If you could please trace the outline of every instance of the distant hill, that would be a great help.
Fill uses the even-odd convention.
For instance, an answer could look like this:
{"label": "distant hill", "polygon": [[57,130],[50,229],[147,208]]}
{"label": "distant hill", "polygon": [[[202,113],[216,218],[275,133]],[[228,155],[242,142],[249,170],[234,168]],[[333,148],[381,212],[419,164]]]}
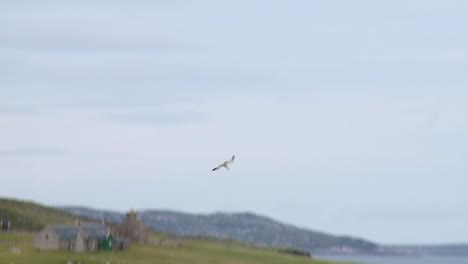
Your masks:
{"label": "distant hill", "polygon": [[392,249],[401,252],[412,252],[416,255],[425,256],[468,256],[468,243],[460,243],[458,244],[453,244],[431,245],[422,245],[400,246],[389,246],[385,248]]}
{"label": "distant hill", "polygon": [[[377,250],[379,246],[375,243],[370,242],[362,239],[343,236],[336,236],[320,232],[313,231],[281,223],[267,217],[262,216],[250,213],[226,213],[204,214],[190,214],[170,211],[156,210],[139,211],[139,218],[153,230],[182,236],[209,237],[236,240],[263,246],[282,247],[293,247],[308,250],[314,253],[319,252],[326,252],[340,253],[344,252],[358,254],[371,254]],[[107,211],[103,211],[80,207],[61,207],[65,211],[78,216],[99,219],[105,218],[106,221],[115,223],[121,221],[124,216],[122,213]]]}
{"label": "distant hill", "polygon": [[31,231],[36,231],[41,229],[48,224],[59,224],[74,223],[76,217],[71,214],[64,211],[53,208],[43,206],[33,202],[28,202],[11,199],[0,198],[0,219],[10,220],[12,224],[11,226],[12,230]]}
{"label": "distant hill", "polygon": [[[204,214],[190,214],[164,210],[146,210],[138,212],[140,219],[153,230],[182,236],[205,237],[211,237],[223,239],[231,239],[264,246],[281,247],[291,247],[308,250],[315,254],[360,254],[383,255],[414,256],[468,256],[468,244],[435,245],[419,246],[388,246],[375,243],[362,239],[345,236],[337,236],[284,224],[270,218],[250,213],[226,213]],[[74,215],[99,220],[103,218],[107,221],[113,223],[118,223],[124,218],[124,214],[118,212],[98,210],[82,207],[62,207],[61,209]]]}

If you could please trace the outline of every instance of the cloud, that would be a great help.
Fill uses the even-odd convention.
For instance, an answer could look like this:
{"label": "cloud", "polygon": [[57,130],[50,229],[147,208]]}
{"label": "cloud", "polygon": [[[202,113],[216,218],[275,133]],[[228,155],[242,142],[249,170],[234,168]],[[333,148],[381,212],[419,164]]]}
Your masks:
{"label": "cloud", "polygon": [[[0,10],[0,24],[8,25],[0,29],[0,80],[2,88],[1,103],[97,106],[149,106],[178,101],[196,101],[210,94],[231,95],[235,94],[266,93],[286,97],[295,94],[301,95],[311,90],[320,92],[347,89],[377,89],[382,86],[391,89],[436,89],[440,83],[452,82],[444,89],[466,85],[465,69],[456,64],[441,65],[436,61],[428,66],[428,60],[454,48],[448,44],[464,42],[463,34],[457,34],[462,24],[449,20],[436,23],[415,11],[421,6],[415,4],[401,11],[398,4],[387,5],[363,2],[355,6],[344,2],[339,7],[326,3],[308,3],[300,1],[293,5],[278,2],[265,5],[266,1],[249,3],[250,9],[243,8],[247,2],[218,3],[214,1],[192,2],[146,1],[131,5],[122,0],[109,6],[109,1],[77,3],[70,1],[52,1],[39,5],[31,0],[27,4],[9,3],[5,9]],[[417,16],[415,20],[394,19],[394,12]],[[429,4],[425,10],[433,15],[438,13],[440,4]],[[463,51],[449,55],[455,60],[466,60]],[[442,10],[449,13],[457,11],[452,4]],[[381,12],[388,7],[392,12]]]}
{"label": "cloud", "polygon": [[[0,68],[5,74],[0,77],[4,97],[0,97],[0,104],[36,105],[109,106],[152,106],[175,101],[195,101],[207,95],[216,93],[233,94],[265,89],[275,87],[274,83],[277,79],[275,72],[258,65],[252,65],[236,62],[234,57],[219,59],[210,54],[196,53],[173,55],[160,55],[148,53],[114,52],[77,54],[72,52],[58,53],[24,51],[11,53],[7,50],[0,50],[0,57],[5,56],[5,60],[0,61]],[[205,60],[204,65],[197,62],[201,60]]]}
{"label": "cloud", "polygon": [[167,20],[172,17],[171,26],[177,27],[185,22],[183,11],[179,12],[170,5],[159,3],[142,3],[135,5],[129,5],[122,2],[109,5],[104,2],[89,3],[85,4],[71,1],[52,1],[39,5],[33,2],[24,5],[18,4],[7,4],[0,12],[0,22],[5,25],[0,32],[0,37],[3,47],[15,48],[28,50],[61,52],[66,51],[90,52],[133,49],[144,50],[174,50],[187,47],[185,40],[176,37],[181,35],[171,34],[167,27],[160,27],[161,23],[167,25]]}
{"label": "cloud", "polygon": [[32,115],[36,115],[42,113],[42,112],[40,107],[36,107],[29,105],[0,105],[0,115],[7,116],[11,116]]}
{"label": "cloud", "polygon": [[101,116],[105,119],[113,121],[137,125],[139,124],[144,125],[167,125],[190,124],[206,121],[210,118],[210,115],[201,112],[191,111],[184,112],[178,111],[167,111],[156,109],[148,109],[144,110],[136,108],[138,109],[132,109],[113,111],[112,113],[102,114]]}
{"label": "cloud", "polygon": [[7,157],[61,157],[70,155],[70,152],[64,149],[57,148],[37,147],[27,147],[25,148],[4,149],[0,149],[0,156]]}
{"label": "cloud", "polygon": [[449,51],[446,56],[449,60],[456,62],[463,63],[468,63],[468,50],[456,50],[452,51]]}

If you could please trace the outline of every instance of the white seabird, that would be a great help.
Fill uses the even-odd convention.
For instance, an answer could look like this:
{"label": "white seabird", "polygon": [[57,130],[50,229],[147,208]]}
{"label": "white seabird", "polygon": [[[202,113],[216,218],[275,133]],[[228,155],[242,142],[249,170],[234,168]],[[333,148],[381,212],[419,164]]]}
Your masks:
{"label": "white seabird", "polygon": [[227,160],[223,162],[223,163],[211,170],[214,171],[220,169],[222,167],[227,168],[225,169],[229,170],[228,164],[233,163],[235,158],[234,154],[230,160]]}

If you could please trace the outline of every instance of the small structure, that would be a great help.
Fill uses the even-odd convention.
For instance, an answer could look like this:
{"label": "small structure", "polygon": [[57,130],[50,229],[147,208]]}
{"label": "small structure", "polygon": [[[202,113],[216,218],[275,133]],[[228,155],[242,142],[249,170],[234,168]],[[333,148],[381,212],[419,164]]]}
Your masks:
{"label": "small structure", "polygon": [[130,245],[129,241],[125,240],[126,239],[115,238],[113,244],[113,250],[117,251],[121,251],[126,250],[129,246]]}
{"label": "small structure", "polygon": [[125,240],[132,242],[148,243],[148,227],[142,222],[137,218],[137,212],[133,209],[126,214],[126,218],[118,225],[115,227],[114,232],[116,236]]}
{"label": "small structure", "polygon": [[76,242],[78,234],[78,228],[74,226],[65,226],[55,225],[53,226],[48,226],[37,235],[35,239],[34,244],[37,249],[46,250],[60,250],[58,249],[66,250],[70,250],[75,249]]}
{"label": "small structure", "polygon": [[82,239],[84,243],[84,251],[108,250],[112,250],[113,242],[113,237],[111,234],[110,229],[104,225],[100,224],[89,223],[80,225],[82,232],[79,233],[80,235],[83,234]]}
{"label": "small structure", "polygon": [[11,221],[8,219],[0,219],[0,230],[3,231],[7,231],[11,229]]}
{"label": "small structure", "polygon": [[66,225],[54,225],[48,226],[37,235],[34,242],[36,248],[43,250],[65,250],[81,252],[85,252],[101,250],[111,250],[113,247],[113,237],[110,232],[110,229],[104,225],[92,223],[85,223],[81,224],[78,222],[76,226]]}

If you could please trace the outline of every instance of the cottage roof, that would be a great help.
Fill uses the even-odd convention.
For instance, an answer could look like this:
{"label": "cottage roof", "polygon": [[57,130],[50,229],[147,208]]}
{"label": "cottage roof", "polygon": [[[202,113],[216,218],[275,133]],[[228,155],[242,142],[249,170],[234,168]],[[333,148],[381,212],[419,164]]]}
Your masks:
{"label": "cottage roof", "polygon": [[78,233],[78,228],[74,226],[57,225],[49,227],[57,234],[57,235],[59,238],[67,240],[74,239],[75,239]]}
{"label": "cottage roof", "polygon": [[86,223],[87,224],[83,224],[80,226],[85,233],[85,237],[90,238],[106,238],[108,235],[108,228],[104,225],[100,224]]}
{"label": "cottage roof", "polygon": [[107,237],[108,233],[108,229],[105,225],[92,223],[83,223],[79,226],[61,225],[55,225],[50,227],[61,239],[68,240],[75,239],[80,231],[82,231],[85,238],[89,238],[96,239],[103,238]]}

